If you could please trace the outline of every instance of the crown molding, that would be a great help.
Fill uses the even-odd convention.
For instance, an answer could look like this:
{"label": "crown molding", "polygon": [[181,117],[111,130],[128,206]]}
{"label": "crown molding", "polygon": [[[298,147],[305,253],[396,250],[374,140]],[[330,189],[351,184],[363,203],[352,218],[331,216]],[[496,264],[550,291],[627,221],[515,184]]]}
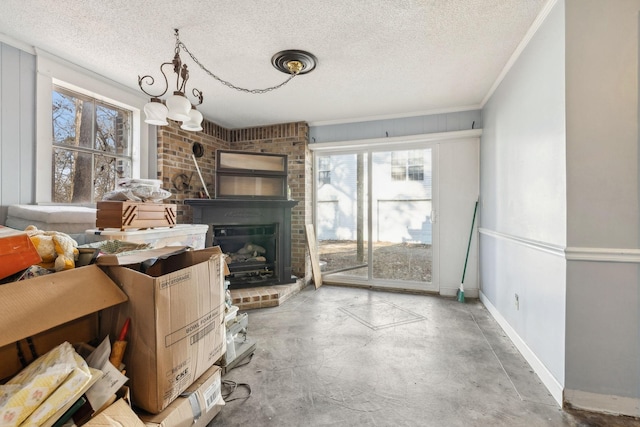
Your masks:
{"label": "crown molding", "polygon": [[533,37],[537,32],[557,2],[557,0],[549,0],[545,5],[531,25],[529,29],[507,62],[480,104],[480,107],[483,108],[514,65]]}

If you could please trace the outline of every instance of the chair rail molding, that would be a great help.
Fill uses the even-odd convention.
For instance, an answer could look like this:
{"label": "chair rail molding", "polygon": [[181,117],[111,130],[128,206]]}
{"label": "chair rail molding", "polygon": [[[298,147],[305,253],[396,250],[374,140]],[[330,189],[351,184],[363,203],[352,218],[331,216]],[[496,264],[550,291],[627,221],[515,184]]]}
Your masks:
{"label": "chair rail molding", "polygon": [[578,247],[574,246],[568,247],[548,243],[496,231],[484,228],[479,228],[479,233],[486,236],[507,241],[562,257],[569,261],[603,262],[630,263],[640,263],[640,249],[636,248],[608,248]]}

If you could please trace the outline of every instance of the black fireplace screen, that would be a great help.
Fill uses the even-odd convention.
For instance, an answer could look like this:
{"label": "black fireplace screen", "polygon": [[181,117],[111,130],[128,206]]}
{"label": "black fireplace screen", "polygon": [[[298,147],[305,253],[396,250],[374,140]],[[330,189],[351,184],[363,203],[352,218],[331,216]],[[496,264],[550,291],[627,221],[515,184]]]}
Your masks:
{"label": "black fireplace screen", "polygon": [[[291,215],[292,209],[298,202],[294,200],[279,200],[253,199],[249,200],[231,199],[186,199],[185,204],[192,206],[193,224],[206,224],[210,226],[206,246],[217,245],[227,254],[236,254],[236,260],[229,265],[231,275],[226,277],[230,283],[230,288],[249,287],[293,283],[296,279],[292,272],[291,255],[292,233]],[[248,243],[259,247],[245,247]],[[247,255],[252,255],[243,260],[239,259]]]}
{"label": "black fireplace screen", "polygon": [[261,284],[268,284],[279,282],[277,263],[278,263],[278,224],[264,224],[260,225],[234,225],[212,226],[213,244],[220,246],[221,250],[228,256],[228,266],[231,274],[227,277],[232,287],[239,287],[244,284],[252,285]]}

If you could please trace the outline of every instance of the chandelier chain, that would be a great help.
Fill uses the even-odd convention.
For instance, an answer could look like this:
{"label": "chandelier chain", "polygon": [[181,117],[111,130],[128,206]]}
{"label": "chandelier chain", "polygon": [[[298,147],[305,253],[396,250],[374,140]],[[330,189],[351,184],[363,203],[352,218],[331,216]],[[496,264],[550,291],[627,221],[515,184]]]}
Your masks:
{"label": "chandelier chain", "polygon": [[242,92],[254,94],[263,94],[277,89],[285,85],[293,79],[297,74],[293,73],[283,82],[275,86],[270,87],[262,89],[248,89],[236,86],[233,84],[219,77],[209,70],[203,65],[199,62],[197,58],[192,54],[182,41],[176,35],[177,43],[177,47],[181,47],[202,70],[210,76],[224,85],[228,87]]}

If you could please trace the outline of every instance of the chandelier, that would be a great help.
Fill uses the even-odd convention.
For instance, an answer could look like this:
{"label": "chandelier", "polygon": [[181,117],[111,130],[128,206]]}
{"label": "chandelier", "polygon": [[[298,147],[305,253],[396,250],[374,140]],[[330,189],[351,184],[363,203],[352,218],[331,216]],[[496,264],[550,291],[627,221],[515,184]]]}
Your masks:
{"label": "chandelier", "polygon": [[[207,74],[227,87],[250,94],[263,94],[277,89],[285,85],[298,75],[308,73],[315,68],[317,60],[313,54],[299,50],[286,50],[276,53],[271,59],[272,65],[277,69],[288,75],[287,79],[278,85],[262,89],[248,89],[237,86],[219,77],[207,69],[187,48],[179,38],[179,30],[174,28],[176,41],[173,60],[160,65],[160,71],[164,79],[164,90],[156,95],[144,89],[143,84],[150,88],[156,82],[152,75],[138,76],[138,84],[143,93],[151,97],[150,102],[144,106],[145,122],[152,125],[163,126],[168,124],[167,119],[182,122],[180,127],[184,130],[191,131],[202,131],[203,115],[195,107],[203,103],[203,92],[195,88],[190,91],[197,103],[193,103],[185,96],[189,72],[187,65],[183,63],[180,57],[181,50],[187,53],[195,63]],[[176,85],[172,95],[165,100],[161,99],[169,91],[169,80],[165,70],[165,66],[172,66],[176,77]]]}

